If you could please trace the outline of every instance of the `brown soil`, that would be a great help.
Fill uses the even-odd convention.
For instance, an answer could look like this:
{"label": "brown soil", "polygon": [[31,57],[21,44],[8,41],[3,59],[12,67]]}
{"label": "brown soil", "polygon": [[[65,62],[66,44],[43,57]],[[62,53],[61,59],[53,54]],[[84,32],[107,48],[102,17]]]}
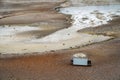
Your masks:
{"label": "brown soil", "polygon": [[[9,58],[1,58],[0,61],[0,80],[119,80],[120,78],[120,63],[119,65],[120,59],[120,53],[119,55],[120,49],[119,50],[120,45],[120,41],[119,39],[115,39],[117,40],[114,40],[97,44],[90,45],[83,48],[70,50],[65,50],[53,52],[46,52],[47,54],[43,53],[46,55],[39,55],[19,57]],[[73,54],[77,52],[83,52],[87,53],[89,57],[92,61],[92,65],[91,67],[75,66],[71,65],[70,60]]]}
{"label": "brown soil", "polygon": [[117,18],[113,20],[108,22],[110,23],[106,24],[96,27],[91,28],[87,28],[77,31],[80,32],[92,34],[105,35],[109,36],[120,37],[120,17]]}
{"label": "brown soil", "polygon": [[[39,53],[34,53],[31,55],[22,56],[14,57],[9,57],[13,55],[11,55],[5,54],[7,55],[0,55],[0,80],[120,80],[120,56],[120,40],[119,38],[117,39],[101,43],[99,43],[91,45],[81,48],[77,49],[65,50],[46,52],[45,51],[43,55],[39,55]],[[57,20],[57,24],[60,22],[64,24],[65,26],[66,22],[66,16],[61,14],[58,14],[53,11],[48,14],[47,8],[46,11],[44,11],[40,13],[35,10],[35,12],[32,12],[32,10],[27,11],[23,11],[23,13],[22,14],[18,12],[17,14],[16,11],[14,16],[13,14],[2,19],[0,19],[0,23],[1,25],[6,24],[22,24],[38,23],[44,21],[56,23]],[[92,66],[91,67],[75,66],[71,65],[71,63],[70,61],[73,54],[77,52],[84,52],[88,55],[92,62]],[[25,33],[26,35],[28,34],[26,33]]]}
{"label": "brown soil", "polygon": [[[8,3],[4,4],[4,7],[0,6],[0,25],[5,25],[9,24],[7,25],[14,24],[28,24],[35,23],[44,22],[42,21],[46,22],[48,21],[49,22],[55,22],[56,24],[56,21],[62,22],[66,22],[66,20],[71,16],[68,16],[61,14],[56,11],[55,10],[56,7],[59,7],[62,2],[40,2],[42,3],[38,2],[40,3],[36,3],[22,4],[16,4],[18,3],[14,4]],[[2,4],[1,2],[0,5]]]}

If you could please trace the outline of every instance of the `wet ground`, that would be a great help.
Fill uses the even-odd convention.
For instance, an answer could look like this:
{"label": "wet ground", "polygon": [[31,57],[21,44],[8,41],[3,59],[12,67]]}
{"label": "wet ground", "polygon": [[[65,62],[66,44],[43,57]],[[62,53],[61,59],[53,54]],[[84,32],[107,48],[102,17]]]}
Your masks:
{"label": "wet ground", "polygon": [[[119,80],[120,78],[120,64],[119,66],[120,58],[119,59],[120,55],[119,53],[120,51],[119,49],[120,45],[119,39],[115,39],[117,40],[114,40],[102,43],[90,45],[80,49],[66,50],[54,52],[47,52],[47,54],[45,55],[41,55],[21,57],[14,58],[0,59],[0,79],[3,80],[62,80],[60,79],[65,80],[67,79],[72,80],[102,80]],[[92,66],[91,67],[75,66],[71,65],[70,61],[73,54],[77,52],[84,52],[88,54],[92,62]]]}
{"label": "wet ground", "polygon": [[[108,41],[107,41],[86,46],[79,48],[72,48],[65,50],[52,51],[48,52],[38,53],[40,52],[34,53],[28,53],[31,55],[26,54],[22,55],[13,55],[9,54],[4,55],[0,54],[0,80],[119,80],[120,78],[120,57],[120,48],[120,39],[119,35],[120,35],[119,29],[119,25],[120,21],[119,18],[106,25],[102,25],[101,27],[93,28],[88,28],[83,30],[77,31],[80,32],[94,34],[101,34],[115,37],[116,38]],[[46,4],[41,3],[42,6],[45,5],[44,9],[38,7],[41,5],[36,6],[39,8],[35,8],[27,10],[23,10],[22,12],[16,11],[13,13],[5,14],[1,14],[0,24],[2,25],[7,24],[16,26],[17,25],[24,26],[28,25],[37,27],[39,26],[43,28],[45,30],[41,31],[37,30],[37,31],[26,32],[17,34],[18,37],[22,36],[22,38],[25,33],[24,37],[31,36],[34,34],[36,34],[38,38],[49,34],[69,26],[69,25],[71,25],[66,22],[67,19],[65,15],[57,13],[53,10],[49,10],[48,8],[52,8],[59,4],[51,5],[51,3],[44,3]],[[84,52],[88,55],[92,62],[92,67],[74,66],[70,62],[72,55],[77,52]],[[47,28],[51,26],[53,28]],[[30,18],[28,17],[31,16]]]}

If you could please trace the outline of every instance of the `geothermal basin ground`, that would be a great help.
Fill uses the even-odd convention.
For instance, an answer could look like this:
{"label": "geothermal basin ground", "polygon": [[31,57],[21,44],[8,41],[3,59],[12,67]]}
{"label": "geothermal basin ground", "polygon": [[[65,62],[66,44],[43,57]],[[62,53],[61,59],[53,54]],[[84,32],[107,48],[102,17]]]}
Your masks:
{"label": "geothermal basin ground", "polygon": [[[4,54],[19,53],[25,53],[38,52],[42,52],[54,50],[59,50],[72,48],[79,47],[90,44],[107,40],[108,40],[114,37],[109,36],[101,35],[95,35],[84,33],[77,32],[80,30],[89,27],[96,27],[100,25],[107,24],[112,20],[115,18],[120,16],[120,10],[119,5],[110,5],[108,6],[91,6],[79,7],[75,7],[61,8],[59,13],[55,13],[61,15],[63,14],[70,15],[71,15],[71,20],[72,20],[71,24],[72,25],[67,28],[59,29],[50,26],[49,28],[41,27],[40,25],[38,26],[33,25],[29,26],[21,25],[14,25],[10,26],[6,25],[0,27],[1,32],[0,37],[0,45],[0,52]],[[38,17],[41,13],[36,12],[38,13],[27,13],[27,17],[29,15],[33,16],[37,15]],[[21,17],[26,15],[26,14],[18,16],[21,18]],[[4,17],[3,20],[4,22]],[[40,18],[42,18],[41,16]],[[9,21],[9,18],[8,19]]]}
{"label": "geothermal basin ground", "polygon": [[[76,6],[61,8],[60,7],[59,12],[55,11],[55,7],[61,3],[34,3],[34,5],[29,5],[30,9],[26,7],[24,10],[21,6],[20,10],[12,9],[12,12],[8,7],[7,12],[10,11],[10,12],[5,14],[6,10],[2,9],[0,13],[0,80],[119,80],[120,78],[120,51],[119,46],[120,48],[120,5],[115,5],[93,6],[80,6],[74,7]],[[92,62],[92,67],[87,67],[75,66],[71,65],[70,61],[73,54],[79,52],[83,52],[87,54]]]}

